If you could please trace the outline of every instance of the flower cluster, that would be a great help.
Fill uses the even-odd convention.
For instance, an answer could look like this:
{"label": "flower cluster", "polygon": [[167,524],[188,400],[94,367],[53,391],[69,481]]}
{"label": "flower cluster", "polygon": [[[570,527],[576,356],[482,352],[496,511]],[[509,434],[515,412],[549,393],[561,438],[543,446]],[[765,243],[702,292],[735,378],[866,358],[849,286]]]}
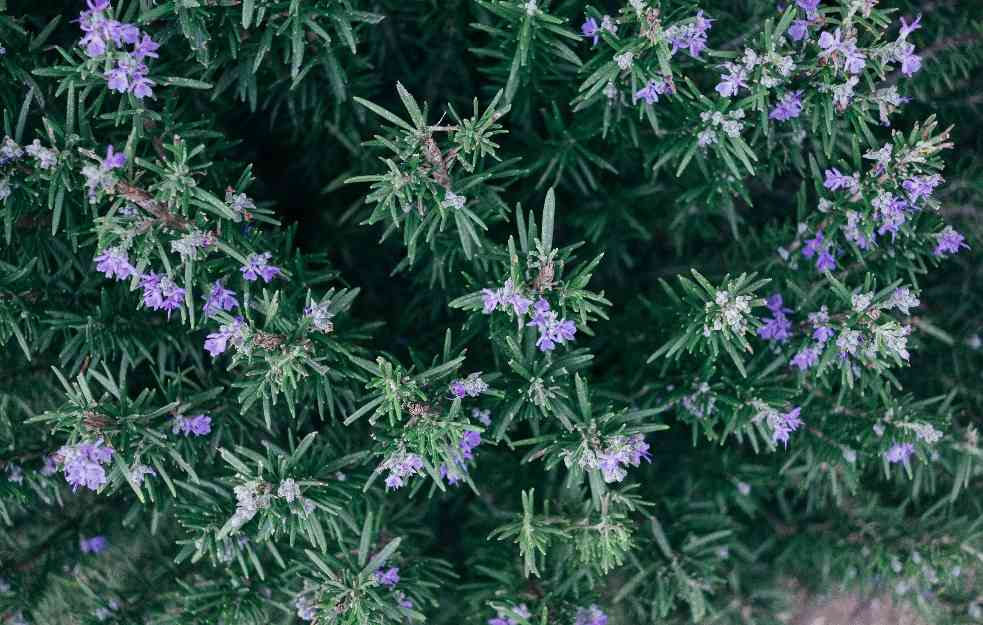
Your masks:
{"label": "flower cluster", "polygon": [[806,240],[802,248],[801,253],[805,258],[816,258],[816,269],[820,271],[832,271],[838,266],[834,256],[834,248],[831,241],[827,241],[822,230],[820,228],[812,239]]}
{"label": "flower cluster", "polygon": [[253,480],[237,486],[233,490],[237,500],[236,511],[227,523],[233,529],[238,529],[248,522],[262,509],[268,508],[272,501],[272,496],[269,491],[270,486],[264,482]]}
{"label": "flower cluster", "polygon": [[864,54],[857,46],[857,41],[856,37],[844,33],[838,28],[832,33],[825,31],[820,34],[818,44],[822,51],[819,55],[819,60],[825,60],[837,69],[853,75],[859,74],[865,66],[866,58]]}
{"label": "flower cluster", "polygon": [[606,483],[620,482],[627,476],[627,466],[640,466],[641,460],[651,461],[651,456],[648,452],[650,447],[645,441],[642,434],[636,434],[630,437],[618,435],[608,438],[606,447],[596,457],[597,466],[601,471],[603,479]]}
{"label": "flower cluster", "polygon": [[766,305],[773,315],[771,318],[764,320],[764,325],[758,328],[757,332],[760,337],[768,341],[772,341],[780,343],[787,341],[791,335],[791,322],[786,315],[792,311],[784,306],[781,294],[775,293],[766,299]]}
{"label": "flower cluster", "polygon": [[117,280],[123,280],[137,274],[136,268],[131,265],[126,251],[122,247],[116,246],[106,248],[98,255],[94,259],[96,263],[96,269],[101,272],[108,278],[113,278]]}
{"label": "flower cluster", "polygon": [[451,449],[449,453],[453,461],[451,465],[441,464],[439,471],[440,477],[447,480],[449,484],[454,485],[459,482],[467,471],[467,462],[474,458],[474,449],[480,445],[482,441],[479,432],[469,430],[464,433],[458,442],[457,449]]}
{"label": "flower cluster", "polygon": [[450,383],[450,389],[451,395],[455,398],[462,399],[466,397],[477,397],[489,389],[488,384],[481,379],[481,372],[472,373],[465,379],[457,379]]}
{"label": "flower cluster", "polygon": [[111,461],[114,450],[100,439],[93,442],[84,442],[71,446],[64,446],[55,453],[55,461],[62,465],[66,480],[73,488],[76,492],[79,486],[84,486],[89,489],[95,491],[107,483],[106,470],[102,467]]}
{"label": "flower cluster", "polygon": [[755,405],[758,411],[753,418],[754,422],[766,421],[772,432],[772,443],[777,445],[779,441],[787,447],[791,434],[800,428],[803,423],[800,417],[801,408],[797,406],[786,412],[782,413],[767,405],[757,401]]}
{"label": "flower cluster", "polygon": [[534,306],[534,310],[530,325],[538,328],[540,333],[536,346],[543,352],[548,352],[554,350],[557,344],[562,344],[573,340],[576,332],[576,326],[573,321],[559,318],[558,314],[550,309],[550,304],[541,297]]}
{"label": "flower cluster", "polygon": [[784,122],[799,117],[802,111],[802,102],[801,97],[803,92],[800,90],[786,93],[769,113],[769,118],[780,122]]}
{"label": "flower cluster", "polygon": [[313,621],[317,615],[317,604],[311,592],[298,593],[294,600],[294,606],[296,609],[296,614],[299,619],[305,621]]}
{"label": "flower cluster", "polygon": [[524,316],[533,302],[522,295],[520,291],[516,288],[511,279],[507,279],[503,287],[496,289],[482,289],[484,313],[489,314],[497,310],[502,310],[507,312],[509,308],[519,317]]}
{"label": "flower cluster", "polygon": [[383,461],[379,466],[378,470],[383,471],[388,471],[389,473],[385,480],[387,490],[393,490],[401,488],[405,483],[408,478],[422,473],[423,469],[423,461],[421,457],[415,454],[402,452],[394,454]]}
{"label": "flower cluster", "polygon": [[140,286],[143,290],[143,302],[146,307],[152,310],[166,310],[169,318],[171,312],[180,307],[185,295],[185,289],[180,287],[167,275],[160,276],[152,271],[141,276]]}
{"label": "flower cluster", "polygon": [[795,65],[791,57],[772,52],[761,54],[750,48],[746,48],[740,63],[727,62],[723,65],[724,71],[715,89],[720,96],[727,98],[739,95],[742,89],[751,90],[748,81],[754,71],[759,71],[758,84],[769,89],[779,85],[783,79],[787,79],[795,69]]}
{"label": "flower cluster", "polygon": [[123,168],[127,161],[125,154],[115,152],[113,146],[109,144],[107,148],[106,157],[94,164],[90,163],[84,166],[81,172],[85,180],[89,201],[94,203],[100,191],[108,192],[114,189],[117,181],[113,170]]}
{"label": "flower cluster", "polygon": [[211,417],[207,415],[202,414],[191,417],[185,417],[182,415],[175,415],[172,424],[172,434],[182,434],[186,437],[190,435],[198,437],[208,435],[211,431]]}
{"label": "flower cluster", "polygon": [[24,151],[35,159],[37,167],[42,170],[49,170],[53,168],[57,162],[58,154],[57,150],[47,148],[43,147],[38,139],[34,139],[32,144],[26,146]]}
{"label": "flower cluster", "polygon": [[707,17],[702,10],[698,10],[691,22],[673,24],[665,30],[664,34],[671,46],[670,54],[674,55],[680,50],[687,50],[691,57],[698,58],[701,52],[706,49],[708,38],[707,34],[711,28],[714,20]]}
{"label": "flower cluster", "polygon": [[657,103],[661,95],[674,93],[675,89],[671,81],[661,76],[649,82],[642,88],[633,94],[633,102],[641,100],[648,104]]}
{"label": "flower cluster", "polygon": [[[79,42],[87,56],[110,68],[103,75],[110,90],[121,93],[130,93],[139,100],[153,95],[154,82],[148,78],[149,69],[144,61],[149,58],[157,58],[159,45],[147,34],[139,30],[135,25],[111,19],[112,9],[108,0],[87,0],[88,8],[81,13],[78,22],[84,34]],[[132,46],[128,51],[125,46]]]}
{"label": "flower cluster", "polygon": [[242,317],[238,317],[230,323],[222,325],[218,332],[208,334],[204,346],[205,349],[213,358],[225,352],[230,344],[237,348],[245,344],[245,325]]}
{"label": "flower cluster", "polygon": [[268,252],[258,254],[253,254],[248,257],[245,264],[240,269],[245,280],[251,282],[256,280],[262,278],[265,283],[269,283],[278,275],[282,273],[281,269],[269,264],[272,254]]}
{"label": "flower cluster", "polygon": [[380,585],[390,589],[394,588],[400,580],[399,571],[399,567],[390,567],[385,570],[381,568],[375,571],[373,575],[376,582]]}
{"label": "flower cluster", "polygon": [[239,302],[235,296],[235,292],[224,287],[221,281],[216,280],[213,284],[207,296],[203,309],[204,314],[208,317],[213,317],[218,311],[231,311],[239,306]]}
{"label": "flower cluster", "polygon": [[902,463],[907,464],[914,451],[914,445],[911,443],[894,443],[888,450],[884,452],[884,457],[886,461],[892,464],[897,464]]}

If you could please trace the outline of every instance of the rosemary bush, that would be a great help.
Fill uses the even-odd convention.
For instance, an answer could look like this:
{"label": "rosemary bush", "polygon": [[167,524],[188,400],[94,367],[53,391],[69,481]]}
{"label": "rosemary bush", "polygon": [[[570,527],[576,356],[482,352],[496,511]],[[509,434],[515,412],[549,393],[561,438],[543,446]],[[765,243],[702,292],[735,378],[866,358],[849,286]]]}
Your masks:
{"label": "rosemary bush", "polygon": [[919,608],[933,624],[983,621],[983,458],[977,437],[981,411],[983,145],[977,130],[983,91],[983,4],[951,0],[553,0],[89,0],[78,2],[0,0],[0,621],[6,624],[135,623],[151,625],[382,624],[588,625],[785,622],[803,594],[846,590],[886,595]]}

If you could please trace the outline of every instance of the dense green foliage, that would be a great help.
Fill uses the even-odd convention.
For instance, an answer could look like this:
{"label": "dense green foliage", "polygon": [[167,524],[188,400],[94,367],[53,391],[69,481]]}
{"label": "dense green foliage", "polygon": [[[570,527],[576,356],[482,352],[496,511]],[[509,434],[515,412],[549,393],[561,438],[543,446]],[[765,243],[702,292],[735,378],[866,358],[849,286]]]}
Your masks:
{"label": "dense green foliage", "polygon": [[[890,595],[919,607],[933,624],[983,620],[983,455],[977,438],[983,412],[983,143],[977,120],[983,96],[983,4],[950,0],[825,0],[812,12],[808,0],[639,0],[588,4],[573,0],[122,0],[104,4],[0,1],[0,623],[286,624],[455,623],[604,625],[655,623],[780,623],[803,593],[846,589]],[[115,18],[117,40],[82,41],[85,26]],[[706,32],[705,50],[674,45],[695,30]]]}

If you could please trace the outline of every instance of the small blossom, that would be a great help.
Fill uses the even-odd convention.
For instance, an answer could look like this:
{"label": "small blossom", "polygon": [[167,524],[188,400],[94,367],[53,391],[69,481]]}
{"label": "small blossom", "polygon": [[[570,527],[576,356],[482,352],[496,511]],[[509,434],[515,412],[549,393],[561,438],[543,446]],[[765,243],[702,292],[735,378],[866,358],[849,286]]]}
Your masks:
{"label": "small blossom", "polygon": [[53,168],[57,161],[57,152],[52,149],[45,148],[41,145],[39,140],[35,139],[31,145],[26,146],[25,152],[36,159],[38,167],[43,170],[49,170]]}
{"label": "small blossom", "polygon": [[802,111],[801,91],[794,91],[786,94],[769,114],[769,118],[782,122],[799,117]]}
{"label": "small blossom", "polygon": [[791,433],[797,430],[803,423],[800,417],[801,407],[796,407],[785,413],[780,413],[773,411],[774,416],[769,415],[769,423],[772,427],[772,441],[776,444],[780,441],[787,447]]}
{"label": "small blossom", "polygon": [[7,466],[7,479],[12,482],[19,484],[23,482],[24,477],[22,467],[16,464],[10,463]]}
{"label": "small blossom", "polygon": [[600,30],[596,21],[593,17],[588,17],[581,27],[582,35],[588,38],[592,38],[592,45],[597,45],[599,38],[599,30]]}
{"label": "small blossom", "polygon": [[298,618],[304,621],[313,621],[317,615],[317,606],[312,597],[307,594],[301,593],[294,600],[294,606],[296,609],[296,614]]}
{"label": "small blossom", "polygon": [[746,496],[751,492],[751,486],[747,483],[742,481],[737,483],[736,487],[741,495]]}
{"label": "small blossom", "polygon": [[203,312],[207,317],[211,317],[220,311],[229,311],[239,306],[239,303],[233,291],[225,288],[220,281],[215,281],[212,285],[205,302],[203,306]]}
{"label": "small blossom", "polygon": [[721,79],[715,89],[722,97],[731,97],[737,95],[741,88],[749,89],[747,82],[748,75],[747,71],[744,67],[731,63],[727,63],[725,67],[728,73],[721,76]]}
{"label": "small blossom", "polygon": [[798,42],[804,39],[808,36],[808,31],[809,21],[802,19],[795,19],[786,32],[794,42]]}
{"label": "small blossom", "polygon": [[390,589],[394,588],[400,580],[399,571],[399,567],[391,567],[386,570],[379,569],[374,572],[374,577],[377,583]]}
{"label": "small blossom", "polygon": [[94,258],[97,271],[101,272],[108,278],[114,278],[117,280],[123,280],[131,276],[136,275],[136,269],[130,264],[127,253],[120,247],[110,247],[105,249],[98,255]]}
{"label": "small blossom", "polygon": [[94,442],[84,442],[71,446],[64,446],[56,454],[56,458],[63,467],[66,480],[76,492],[79,486],[84,486],[89,489],[95,491],[108,482],[105,470],[102,465],[109,463],[113,454],[113,448],[103,444],[103,439],[100,438]]}
{"label": "small blossom", "polygon": [[906,315],[910,314],[910,309],[919,306],[920,302],[918,298],[906,287],[899,287],[893,292],[885,307],[888,308],[897,308],[902,314]]}
{"label": "small blossom", "polygon": [[855,192],[859,189],[859,176],[856,174],[852,176],[845,175],[835,168],[825,170],[825,176],[824,187],[832,191],[840,189],[848,189]]}
{"label": "small blossom", "polygon": [[85,553],[97,554],[105,550],[108,546],[108,542],[106,538],[100,535],[85,539],[80,539],[80,550]]}
{"label": "small blossom", "polygon": [[902,463],[907,464],[911,456],[914,452],[914,446],[910,443],[895,443],[884,453],[884,457],[889,463],[894,464]]}
{"label": "small blossom", "polygon": [[210,433],[211,429],[211,417],[207,415],[202,414],[191,417],[185,417],[182,415],[175,415],[172,425],[172,433],[187,436],[192,435],[197,437],[204,436]]}
{"label": "small blossom", "polygon": [[933,254],[937,257],[958,253],[961,248],[969,248],[964,242],[965,238],[961,234],[950,226],[946,226],[941,232],[934,235],[937,241]]}
{"label": "small blossom", "polygon": [[146,307],[152,310],[166,310],[169,316],[172,311],[180,307],[185,294],[185,289],[178,287],[168,275],[160,276],[153,272],[149,272],[141,277],[140,285],[143,289],[143,302]]}
{"label": "small blossom", "polygon": [[213,358],[225,352],[230,343],[237,347],[242,345],[244,341],[244,324],[241,316],[231,323],[221,326],[219,332],[209,334],[206,338],[204,346],[205,350],[208,351]]}
{"label": "small blossom", "polygon": [[304,312],[304,316],[311,320],[311,323],[317,331],[328,334],[334,331],[334,325],[331,319],[334,315],[328,311],[329,306],[327,303],[317,304],[312,303],[305,308]]}
{"label": "small blossom", "polygon": [[624,71],[629,69],[633,66],[634,55],[630,50],[625,52],[614,56],[614,60],[620,69]]}
{"label": "small blossom", "polygon": [[245,265],[240,268],[245,280],[250,281],[255,281],[261,277],[265,283],[269,283],[278,275],[282,273],[280,268],[267,264],[272,257],[272,253],[266,252],[259,254],[253,254],[248,257]]}
{"label": "small blossom", "polygon": [[819,354],[819,350],[814,347],[806,347],[798,352],[791,360],[790,364],[801,371],[805,371],[813,366],[818,362]]}
{"label": "small blossom", "polygon": [[203,250],[214,243],[214,239],[210,234],[202,232],[198,230],[193,230],[178,239],[171,241],[171,251],[178,253],[181,257],[182,261],[192,260],[197,259],[199,250]]}
{"label": "small blossom", "polygon": [[487,409],[483,410],[477,408],[473,408],[471,413],[473,418],[486,427],[491,425],[490,410]]}
{"label": "small blossom", "polygon": [[142,486],[146,476],[155,476],[157,475],[154,469],[144,464],[135,464],[130,467],[130,480],[138,486]]}
{"label": "small blossom", "polygon": [[418,455],[410,453],[399,453],[391,456],[384,461],[379,467],[380,470],[388,470],[389,474],[385,480],[387,490],[400,489],[405,483],[405,479],[414,475],[421,473],[423,469],[423,461]]}

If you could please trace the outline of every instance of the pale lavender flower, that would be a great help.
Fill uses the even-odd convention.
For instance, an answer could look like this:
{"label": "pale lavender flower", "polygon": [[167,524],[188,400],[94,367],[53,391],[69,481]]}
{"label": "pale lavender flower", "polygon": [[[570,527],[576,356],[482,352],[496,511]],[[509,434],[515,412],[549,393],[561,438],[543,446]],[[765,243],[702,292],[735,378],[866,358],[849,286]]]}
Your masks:
{"label": "pale lavender flower", "polygon": [[895,464],[902,463],[907,464],[914,451],[914,447],[912,443],[894,443],[888,450],[884,452],[884,458],[890,463]]}
{"label": "pale lavender flower", "polygon": [[818,42],[823,51],[818,55],[822,58],[831,59],[837,66],[841,65],[848,74],[858,74],[865,65],[865,56],[856,46],[856,39],[851,37],[844,38],[838,27],[833,33],[825,32],[821,33]]}
{"label": "pale lavender flower", "polygon": [[112,145],[108,145],[107,148],[106,156],[102,161],[102,167],[107,170],[111,170],[124,167],[127,161],[125,154],[120,152],[115,152]]}
{"label": "pale lavender flower", "polygon": [[920,302],[918,298],[906,287],[901,287],[895,289],[887,303],[886,308],[897,308],[902,314],[906,315],[910,314],[910,309],[919,306]]}
{"label": "pale lavender flower", "polygon": [[414,475],[421,473],[423,469],[423,461],[418,455],[411,453],[397,453],[386,459],[379,467],[380,470],[388,470],[389,474],[385,480],[387,490],[399,489],[405,484],[405,480]]}
{"label": "pale lavender flower", "polygon": [[460,449],[462,458],[466,460],[469,460],[473,458],[473,450],[481,444],[481,436],[479,432],[469,430],[464,433],[461,438],[458,445]]}
{"label": "pale lavender flower", "polygon": [[253,254],[248,257],[246,263],[240,270],[243,274],[245,280],[250,281],[255,281],[261,277],[265,283],[269,283],[281,272],[280,268],[267,264],[272,257],[272,253],[266,252],[259,254]]}
{"label": "pale lavender flower", "polygon": [[769,118],[782,122],[799,117],[802,111],[802,105],[801,98],[802,90],[788,93],[780,99],[776,106],[772,110],[769,115]]}
{"label": "pale lavender flower", "polygon": [[476,408],[472,408],[472,417],[486,427],[491,425],[491,421],[490,410],[487,409],[483,410]]}
{"label": "pale lavender flower", "polygon": [[626,437],[621,435],[610,437],[604,450],[597,454],[597,466],[601,471],[602,477],[606,483],[621,482],[627,474],[627,466],[639,466],[642,460],[650,462],[651,458],[649,452],[650,446],[646,443],[642,434],[636,434],[630,437]]}
{"label": "pale lavender flower", "polygon": [[747,483],[742,481],[737,483],[736,487],[741,495],[745,496],[749,495],[751,491],[751,486]]}
{"label": "pale lavender flower", "polygon": [[140,285],[143,289],[143,302],[146,307],[152,310],[166,310],[169,318],[171,312],[180,307],[185,294],[185,289],[178,287],[170,277],[166,275],[160,276],[154,272],[149,272],[141,277]]}
{"label": "pale lavender flower", "polygon": [[80,550],[85,553],[97,554],[105,550],[108,546],[108,540],[103,536],[99,535],[85,539],[80,539]]}
{"label": "pale lavender flower", "polygon": [[374,577],[377,583],[390,589],[394,588],[400,580],[399,571],[399,567],[390,567],[386,570],[378,569],[374,572]]}
{"label": "pale lavender flower", "polygon": [[19,484],[23,482],[24,477],[22,467],[16,464],[9,463],[7,467],[7,479],[12,482]]}
{"label": "pale lavender flower", "polygon": [[242,317],[238,317],[232,323],[221,326],[219,332],[208,334],[204,346],[205,350],[208,351],[213,358],[225,352],[230,343],[237,347],[242,345],[244,341],[244,323]]}
{"label": "pale lavender flower", "polygon": [[746,81],[748,77],[747,71],[744,67],[730,63],[724,64],[727,73],[721,76],[721,80],[715,89],[722,97],[731,97],[737,95],[741,88],[749,89]]}
{"label": "pale lavender flower", "polygon": [[0,165],[4,165],[8,163],[16,160],[22,157],[24,153],[23,148],[14,141],[9,136],[5,136],[2,143],[0,143]]}
{"label": "pale lavender flower", "polygon": [[922,60],[920,56],[914,54],[915,46],[912,44],[901,44],[898,48],[896,58],[901,64],[901,73],[910,78],[915,73],[921,69]]}
{"label": "pale lavender flower", "polygon": [[596,45],[599,39],[599,34],[600,30],[596,20],[592,17],[588,17],[581,27],[582,35],[588,38],[592,38],[592,45]]}
{"label": "pale lavender flower", "polygon": [[558,314],[550,309],[550,304],[542,297],[535,305],[532,319],[529,324],[538,328],[540,332],[537,347],[543,352],[552,351],[556,346],[573,340],[576,332],[576,326],[573,321],[559,319]]}
{"label": "pale lavender flower", "polygon": [[497,617],[487,621],[488,625],[518,625],[520,621],[512,617],[518,617],[523,620],[531,618],[531,612],[524,603],[517,606],[513,605],[507,609],[497,609]]}
{"label": "pale lavender flower", "polygon": [[101,465],[109,463],[113,454],[113,448],[103,444],[103,438],[96,441],[79,443],[73,446],[63,446],[56,454],[56,458],[63,467],[66,480],[73,487],[73,491],[77,490],[79,486],[84,486],[91,490],[95,491],[108,482],[105,470]]}
{"label": "pale lavender flower", "polygon": [[413,609],[414,605],[412,600],[407,597],[406,594],[401,591],[395,591],[394,596],[397,600],[398,605],[403,608],[409,609]]}
{"label": "pale lavender flower", "polygon": [[209,233],[203,232],[199,230],[192,230],[178,239],[171,241],[171,251],[179,254],[182,260],[185,261],[197,259],[199,250],[203,250],[210,246],[214,243],[214,237]]}
{"label": "pale lavender flower", "polygon": [[41,145],[39,140],[35,139],[32,144],[25,147],[25,152],[36,159],[38,167],[43,170],[49,170],[53,168],[57,162],[57,152],[52,149],[45,148]]}
{"label": "pale lavender flower", "polygon": [[770,414],[768,419],[773,431],[772,434],[772,441],[776,444],[780,441],[787,447],[790,436],[790,434],[800,428],[803,423],[800,417],[801,407],[795,407],[786,413],[779,413],[776,411]]}
{"label": "pale lavender flower", "polygon": [[143,483],[146,476],[155,476],[157,475],[154,469],[144,464],[135,464],[131,466],[130,473],[130,479],[138,486],[142,486]]}
{"label": "pale lavender flower", "polygon": [[206,302],[203,306],[203,312],[207,317],[211,317],[219,311],[229,311],[239,306],[239,303],[233,290],[226,289],[220,281],[216,280],[213,284],[206,298]]}
{"label": "pale lavender flower", "polygon": [[822,0],[796,0],[796,5],[801,9],[806,12],[808,18],[813,19],[817,16],[818,6]]}
{"label": "pale lavender flower", "polygon": [[597,605],[593,604],[586,608],[578,608],[575,617],[574,625],[607,625],[608,621],[608,617]]}
{"label": "pale lavender flower", "polygon": [[149,35],[143,33],[141,39],[134,43],[134,47],[132,51],[132,56],[138,60],[142,60],[147,57],[154,58],[158,58],[158,54],[155,52],[159,49],[160,45],[153,40]]}
{"label": "pale lavender flower", "polygon": [[801,371],[805,371],[815,365],[818,361],[819,352],[817,348],[813,347],[806,347],[800,351],[791,359],[790,364]]}
{"label": "pale lavender flower", "polygon": [[828,247],[821,250],[817,258],[816,267],[819,271],[831,271],[836,268],[837,264],[833,255]]}
{"label": "pale lavender flower", "polygon": [[47,477],[53,475],[57,470],[57,464],[55,458],[52,456],[46,456],[42,468],[38,470],[41,475]]}
{"label": "pale lavender flower", "polygon": [[306,593],[302,593],[297,596],[294,601],[294,606],[296,609],[296,614],[298,618],[304,621],[313,621],[317,615],[317,606],[313,598]]}
{"label": "pale lavender flower", "polygon": [[660,77],[659,79],[651,81],[644,87],[638,91],[633,96],[633,103],[641,99],[648,104],[652,104],[658,102],[659,96],[668,93],[672,93],[672,85]]}
{"label": "pale lavender flower", "polygon": [[944,180],[939,174],[932,175],[917,176],[904,180],[902,184],[903,188],[913,203],[924,197],[930,197],[936,187],[940,185]]}
{"label": "pale lavender flower", "polygon": [[127,253],[120,247],[110,247],[105,249],[98,255],[94,259],[97,271],[101,272],[108,278],[114,278],[117,280],[123,280],[136,274],[136,269],[130,264]]}
{"label": "pale lavender flower", "polygon": [[825,170],[825,176],[824,187],[832,191],[840,189],[847,189],[856,192],[859,188],[859,175],[855,174],[851,176],[843,174],[835,168]]}
{"label": "pale lavender flower", "polygon": [[899,19],[901,24],[899,35],[899,39],[905,39],[913,32],[921,28],[921,20],[922,16],[920,13],[910,25],[906,20],[903,16]]}
{"label": "pale lavender flower", "polygon": [[808,36],[808,31],[809,21],[802,19],[795,19],[788,29],[787,32],[792,41],[798,42],[804,39]]}
{"label": "pale lavender flower", "polygon": [[202,414],[190,417],[185,417],[182,415],[175,415],[172,425],[172,434],[182,434],[186,437],[190,435],[198,437],[208,435],[211,431],[211,417],[207,415]]}
{"label": "pale lavender flower", "polygon": [[969,248],[964,242],[964,236],[950,226],[946,226],[942,231],[934,235],[936,239],[937,243],[933,253],[937,257],[958,253],[961,248]]}
{"label": "pale lavender flower", "polygon": [[707,48],[707,32],[711,29],[713,20],[705,16],[703,11],[699,10],[691,23],[683,25],[673,25],[666,30],[665,35],[671,45],[670,55],[674,55],[680,50],[687,50],[692,58],[699,58],[700,53]]}

